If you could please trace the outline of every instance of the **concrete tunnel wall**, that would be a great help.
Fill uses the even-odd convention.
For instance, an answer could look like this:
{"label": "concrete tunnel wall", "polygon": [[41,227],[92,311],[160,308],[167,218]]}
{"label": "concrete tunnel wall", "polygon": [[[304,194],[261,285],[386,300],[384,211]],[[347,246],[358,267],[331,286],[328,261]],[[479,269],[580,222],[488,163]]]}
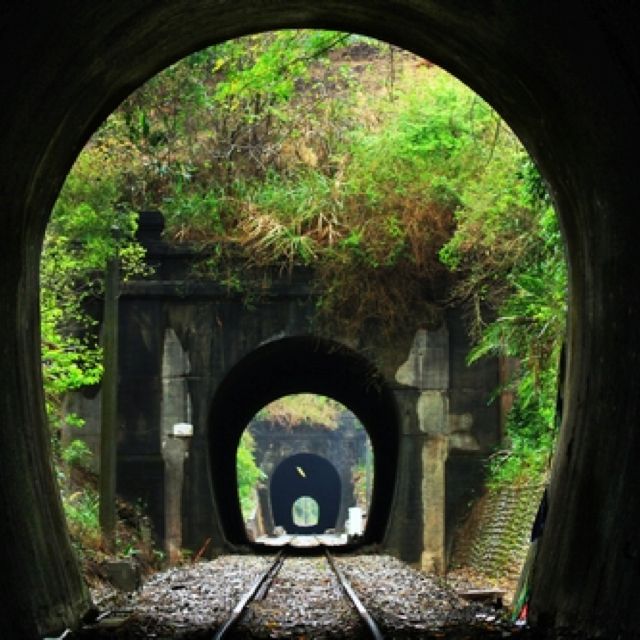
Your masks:
{"label": "concrete tunnel wall", "polygon": [[205,0],[162,2],[115,0],[108,2],[52,4],[11,3],[3,8],[0,56],[5,97],[0,106],[2,153],[0,160],[0,248],[1,352],[0,441],[0,560],[0,623],[8,638],[35,638],[77,622],[90,601],[75,565],[51,470],[38,361],[38,258],[48,214],[72,162],[93,131],[129,92],[162,68],[202,46],[258,30],[284,26],[341,28],[382,38],[421,54],[457,75],[496,107],[524,142],[550,184],[567,243],[570,272],[570,315],[564,418],[549,495],[549,514],[533,583],[532,619],[546,626],[568,626],[584,635],[640,634],[640,544],[636,533],[640,510],[640,431],[637,426],[640,409],[640,298],[636,294],[640,265],[637,259],[637,153],[640,146],[640,41],[635,3],[600,0],[526,3],[407,0],[329,0],[320,4],[298,0],[212,2]]}
{"label": "concrete tunnel wall", "polygon": [[[288,274],[264,273],[270,284],[252,308],[214,280],[190,277],[192,265],[203,257],[200,251],[168,246],[160,237],[163,221],[160,212],[143,212],[137,234],[147,249],[147,260],[157,268],[153,278],[123,283],[120,288],[118,417],[119,421],[117,491],[126,501],[145,504],[155,538],[173,559],[179,556],[181,548],[198,549],[209,539],[208,553],[223,553],[240,540],[228,540],[222,522],[227,520],[226,508],[218,508],[211,495],[211,485],[229,487],[232,476],[210,476],[210,460],[207,454],[211,402],[230,373],[242,393],[239,403],[249,402],[254,391],[242,372],[251,373],[251,353],[269,343],[273,359],[288,358],[291,346],[285,338],[305,339],[314,351],[339,352],[361,365],[352,367],[351,374],[387,387],[398,406],[398,427],[380,430],[381,451],[386,452],[386,438],[399,439],[396,488],[391,511],[387,511],[383,549],[409,562],[442,572],[446,568],[456,529],[483,488],[484,463],[500,440],[500,421],[496,403],[487,404],[498,383],[497,360],[489,358],[470,367],[464,362],[471,346],[459,311],[451,310],[438,328],[421,328],[419,316],[392,339],[363,327],[359,336],[347,344],[313,339],[316,294],[311,287],[309,269],[295,269]],[[86,420],[80,436],[91,446],[99,462],[100,393],[77,393],[68,408]],[[351,481],[343,476],[343,507],[338,526],[346,519],[346,506],[352,502]],[[173,438],[173,424],[187,421],[194,427],[189,438]],[[341,358],[332,358],[318,375],[331,378],[331,366],[343,367]],[[316,446],[327,447],[332,439],[323,436]],[[225,429],[224,418],[217,417],[216,430]],[[300,451],[311,450],[310,442],[299,442]]]}

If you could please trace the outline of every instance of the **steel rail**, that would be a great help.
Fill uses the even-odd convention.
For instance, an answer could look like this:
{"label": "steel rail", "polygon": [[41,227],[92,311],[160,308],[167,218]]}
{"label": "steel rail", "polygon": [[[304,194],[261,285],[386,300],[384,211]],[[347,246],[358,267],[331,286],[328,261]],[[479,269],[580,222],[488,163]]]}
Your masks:
{"label": "steel rail", "polygon": [[366,626],[371,636],[375,640],[384,640],[384,637],[375,621],[369,613],[356,593],[353,589],[348,581],[335,563],[331,553],[325,548],[325,555],[343,590],[349,598]]}
{"label": "steel rail", "polygon": [[[287,546],[279,551],[270,565],[254,582],[237,603],[226,622],[221,626],[213,637],[213,640],[223,640],[242,616],[250,602],[265,598],[270,587],[283,564],[286,556],[291,547]],[[351,602],[361,618],[373,640],[385,640],[377,624],[335,562],[332,555],[321,541],[319,546],[323,547],[325,556],[345,595]]]}
{"label": "steel rail", "polygon": [[284,549],[280,550],[271,564],[256,580],[253,584],[241,598],[236,605],[225,623],[221,626],[213,637],[213,640],[222,640],[238,621],[243,614],[246,608],[250,602],[258,597],[265,597],[270,585],[279,571],[284,561]]}

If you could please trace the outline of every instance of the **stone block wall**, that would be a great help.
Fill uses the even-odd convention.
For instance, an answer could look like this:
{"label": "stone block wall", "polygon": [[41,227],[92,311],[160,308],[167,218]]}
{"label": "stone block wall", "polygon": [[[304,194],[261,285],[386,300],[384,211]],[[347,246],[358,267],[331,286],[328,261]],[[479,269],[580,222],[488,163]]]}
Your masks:
{"label": "stone block wall", "polygon": [[534,483],[526,485],[487,490],[484,496],[475,503],[464,526],[459,529],[454,544],[451,568],[469,567],[488,576],[517,578],[526,557],[530,542],[531,529],[544,489],[544,484]]}

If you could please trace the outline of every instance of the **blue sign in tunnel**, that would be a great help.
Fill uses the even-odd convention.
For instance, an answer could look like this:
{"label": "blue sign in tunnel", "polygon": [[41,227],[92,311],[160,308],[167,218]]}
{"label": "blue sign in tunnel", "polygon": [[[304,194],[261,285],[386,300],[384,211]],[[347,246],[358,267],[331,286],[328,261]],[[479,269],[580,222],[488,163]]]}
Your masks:
{"label": "blue sign in tunnel", "polygon": [[[289,457],[282,461],[273,473],[270,484],[270,498],[274,524],[283,527],[289,534],[319,534],[336,527],[340,507],[341,493],[341,482],[337,470],[326,458],[310,453],[300,453]],[[318,504],[317,522],[309,526],[296,524],[293,511],[295,501],[304,496],[311,498]]]}

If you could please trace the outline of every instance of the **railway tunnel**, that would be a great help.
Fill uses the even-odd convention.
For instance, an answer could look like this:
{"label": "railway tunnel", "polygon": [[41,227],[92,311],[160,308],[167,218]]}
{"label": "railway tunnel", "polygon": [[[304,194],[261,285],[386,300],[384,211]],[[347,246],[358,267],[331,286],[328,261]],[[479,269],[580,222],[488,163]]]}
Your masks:
{"label": "railway tunnel", "polygon": [[[242,433],[253,416],[268,403],[283,396],[304,392],[327,396],[341,403],[358,418],[368,433],[374,454],[373,485],[370,508],[362,544],[382,543],[387,533],[396,487],[399,442],[398,407],[392,391],[375,367],[360,354],[337,342],[313,336],[296,336],[268,342],[241,360],[228,374],[219,386],[213,399],[209,416],[210,465],[216,510],[226,539],[233,545],[247,545],[248,539],[238,500],[236,484],[227,480],[235,476],[235,455]],[[339,507],[341,492],[338,478],[335,503]],[[292,494],[287,497],[292,501],[301,496]],[[334,517],[332,522],[326,528],[334,528]],[[298,472],[294,469],[294,480]]]}
{"label": "railway tunnel", "polygon": [[[373,453],[367,432],[356,417],[345,407],[325,397],[310,395],[298,395],[282,398],[265,408],[251,421],[246,430],[252,442],[254,461],[263,476],[254,487],[252,508],[242,509],[249,539],[271,542],[270,536],[275,536],[276,524],[273,517],[273,496],[272,479],[277,469],[288,460],[299,454],[311,454],[331,465],[338,475],[340,492],[336,498],[337,511],[332,524],[326,526],[336,537],[332,541],[348,541],[348,533],[361,533],[366,522],[373,479]],[[317,512],[319,508],[304,497],[305,482],[301,487],[300,498],[296,499],[296,511],[305,519],[307,513]],[[301,466],[294,479],[306,477],[306,466]],[[360,517],[359,527],[355,515],[358,509]],[[306,408],[300,412],[299,403]]]}
{"label": "railway tunnel", "polygon": [[640,268],[637,259],[637,150],[640,146],[640,41],[633,3],[587,2],[494,3],[339,0],[321,3],[284,0],[265,3],[254,0],[154,3],[120,1],[31,7],[17,2],[1,11],[3,82],[9,96],[0,107],[3,148],[0,170],[3,267],[0,288],[3,312],[0,322],[3,394],[0,403],[0,534],[3,540],[0,585],[3,631],[10,638],[34,638],[73,623],[89,608],[88,595],[75,566],[50,469],[38,363],[37,263],[48,212],[77,153],[97,126],[129,92],[165,66],[202,46],[252,32],[277,27],[322,27],[356,31],[387,40],[429,58],[466,82],[500,112],[524,143],[548,180],[562,224],[570,267],[570,317],[563,425],[549,495],[549,513],[533,584],[532,619],[541,625],[567,627],[587,637],[597,635],[631,637],[640,633],[640,559],[637,526],[640,515],[640,469],[636,463],[639,447],[640,298],[635,294]]}
{"label": "railway tunnel", "polygon": [[[312,453],[299,453],[284,459],[276,469],[270,482],[270,498],[274,524],[282,527],[287,533],[298,534],[319,534],[331,529],[335,529],[340,508],[341,490],[341,483],[339,475],[333,464],[325,458]],[[304,506],[313,506],[308,518],[304,512]],[[295,509],[299,503],[302,507],[302,512],[298,518]]]}

